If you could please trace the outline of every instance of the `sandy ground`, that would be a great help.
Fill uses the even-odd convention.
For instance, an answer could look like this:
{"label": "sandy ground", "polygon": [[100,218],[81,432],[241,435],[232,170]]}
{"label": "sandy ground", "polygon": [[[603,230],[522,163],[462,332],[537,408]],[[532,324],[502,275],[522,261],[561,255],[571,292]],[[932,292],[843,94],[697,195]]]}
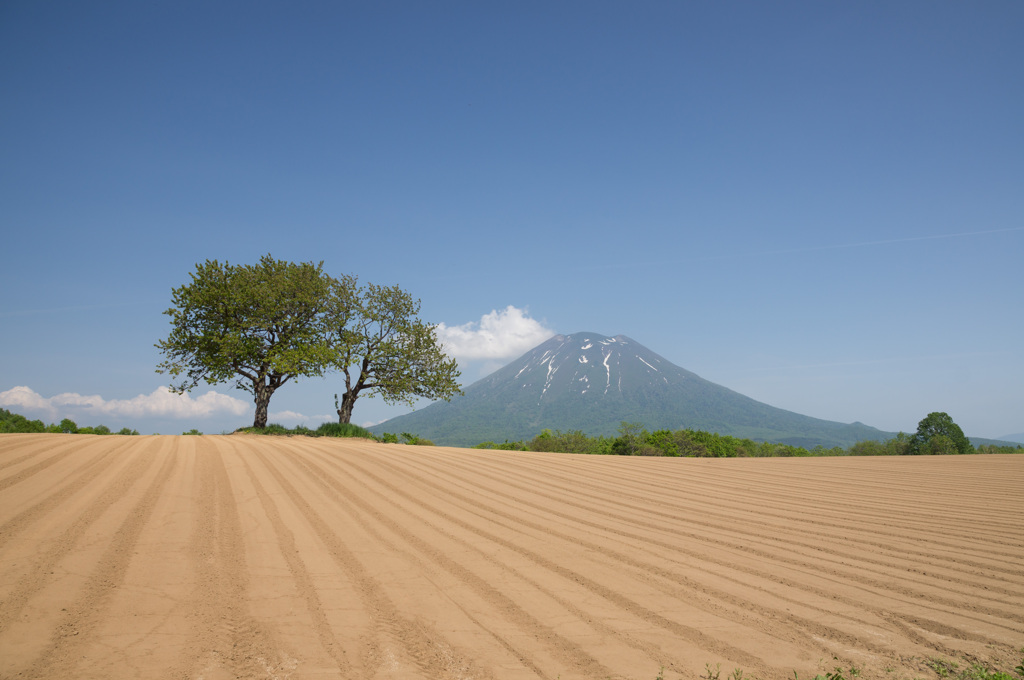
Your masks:
{"label": "sandy ground", "polygon": [[988,661],[1007,671],[1019,661],[1024,639],[1024,456],[708,460],[599,457],[398,446],[346,440],[233,436],[138,436],[0,435],[0,678],[426,678],[636,678],[696,678],[720,663],[722,679],[736,668],[763,679],[803,677],[854,665],[864,678],[935,678],[923,663],[930,658]]}

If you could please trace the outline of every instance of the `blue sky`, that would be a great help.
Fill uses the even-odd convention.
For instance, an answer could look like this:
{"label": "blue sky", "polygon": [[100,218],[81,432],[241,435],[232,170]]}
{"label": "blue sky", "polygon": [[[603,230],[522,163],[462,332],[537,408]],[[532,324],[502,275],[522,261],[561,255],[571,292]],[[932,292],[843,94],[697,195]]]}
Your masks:
{"label": "blue sky", "polygon": [[[13,1],[0,4],[0,215],[5,258],[0,273],[0,406],[40,418],[164,432],[229,430],[251,422],[251,397],[227,384],[196,389],[189,400],[167,399],[154,343],[167,335],[170,292],[205,258],[251,264],[264,254],[295,261],[324,261],[325,270],[385,285],[398,284],[422,300],[422,318],[443,325],[469,383],[557,332],[624,333],[687,370],[766,403],[822,418],[910,432],[929,411],[946,411],[973,437],[1024,432],[1024,188],[1024,5],[1018,2],[764,2],[102,3]],[[331,413],[338,376],[286,385],[271,400],[271,420],[314,425]],[[362,398],[353,421],[373,423],[409,410]]]}

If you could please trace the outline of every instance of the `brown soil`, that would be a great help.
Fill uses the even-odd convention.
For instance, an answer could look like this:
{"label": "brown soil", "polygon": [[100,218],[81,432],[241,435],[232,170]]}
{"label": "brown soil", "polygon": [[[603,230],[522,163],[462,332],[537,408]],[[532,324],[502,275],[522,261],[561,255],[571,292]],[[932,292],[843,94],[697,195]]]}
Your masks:
{"label": "brown soil", "polygon": [[696,678],[719,664],[723,680],[736,668],[765,680],[808,676],[854,665],[864,678],[935,678],[925,662],[933,658],[986,662],[1006,671],[1018,662],[1024,639],[1024,456],[701,460],[598,457],[386,445],[353,440],[228,436],[0,435],[0,678],[426,678],[617,678]]}

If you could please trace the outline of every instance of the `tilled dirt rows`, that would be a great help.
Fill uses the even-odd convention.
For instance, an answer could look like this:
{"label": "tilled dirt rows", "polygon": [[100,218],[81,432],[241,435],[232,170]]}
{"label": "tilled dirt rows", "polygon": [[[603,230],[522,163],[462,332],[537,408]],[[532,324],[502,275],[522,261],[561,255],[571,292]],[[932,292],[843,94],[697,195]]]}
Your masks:
{"label": "tilled dirt rows", "polygon": [[720,663],[723,679],[735,668],[764,679],[802,677],[854,665],[864,678],[929,678],[928,658],[983,660],[1005,670],[1019,662],[1024,628],[1024,456],[712,460],[597,457],[396,446],[349,440],[228,436],[145,436],[1,435],[0,440],[0,678],[510,678],[695,678]]}

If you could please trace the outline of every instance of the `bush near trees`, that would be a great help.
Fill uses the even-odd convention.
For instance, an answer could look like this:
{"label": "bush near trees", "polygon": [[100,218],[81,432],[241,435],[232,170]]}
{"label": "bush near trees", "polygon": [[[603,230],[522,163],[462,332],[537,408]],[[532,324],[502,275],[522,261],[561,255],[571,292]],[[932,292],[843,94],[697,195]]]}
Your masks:
{"label": "bush near trees", "polygon": [[261,428],[250,427],[238,429],[234,432],[240,433],[295,436],[324,437],[356,437],[370,439],[376,439],[373,434],[364,428],[353,424],[342,424],[331,422],[325,422],[314,430],[302,425],[291,428],[287,428],[279,424],[273,423]]}
{"label": "bush near trees", "polygon": [[421,446],[435,446],[432,441],[414,434],[404,432],[399,435],[387,433],[377,436],[364,428],[350,423],[338,423],[329,422],[321,424],[315,431],[301,425],[291,429],[275,424],[271,424],[263,428],[241,428],[235,431],[252,434],[271,435],[322,437],[355,437],[373,440],[383,443],[400,443],[400,438],[402,443]]}
{"label": "bush near trees", "polygon": [[459,392],[457,364],[444,355],[433,326],[418,319],[420,303],[398,287],[369,286],[359,289],[353,276],[330,277],[322,271],[322,264],[277,261],[268,254],[255,265],[233,265],[212,260],[197,265],[189,283],[172,290],[172,307],[164,312],[171,317],[172,331],[155,345],[166,357],[156,370],[181,379],[170,386],[177,394],[189,391],[202,382],[213,384],[234,380],[236,387],[252,393],[255,405],[253,428],[267,427],[269,400],[277,390],[290,381],[338,370],[345,374],[346,387],[338,413],[340,423],[349,423],[353,405],[361,392],[381,394],[387,402],[411,402],[417,397],[449,399]]}

